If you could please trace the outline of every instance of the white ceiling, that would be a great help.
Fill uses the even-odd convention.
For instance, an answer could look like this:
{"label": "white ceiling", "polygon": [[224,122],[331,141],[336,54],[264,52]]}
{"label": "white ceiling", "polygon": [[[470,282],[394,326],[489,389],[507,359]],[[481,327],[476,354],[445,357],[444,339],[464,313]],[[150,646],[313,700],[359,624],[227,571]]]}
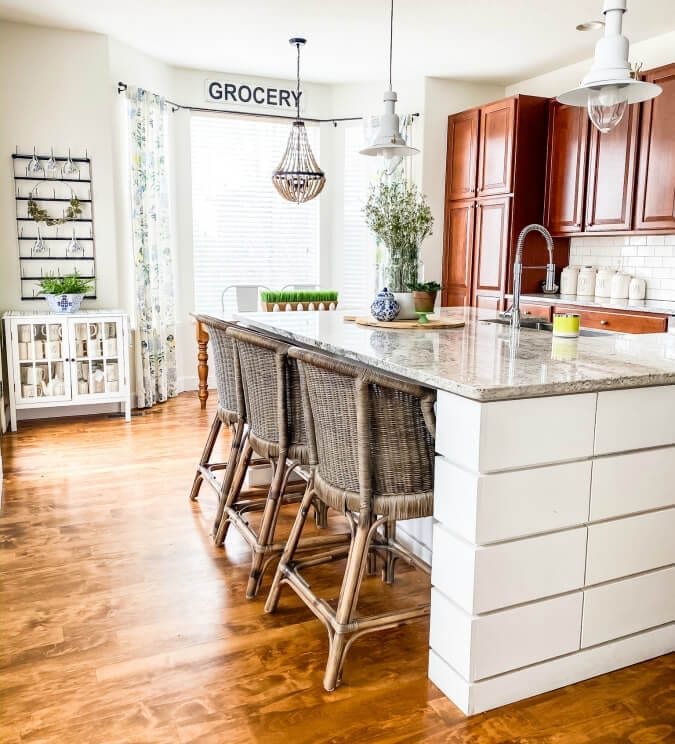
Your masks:
{"label": "white ceiling", "polygon": [[[387,79],[389,0],[161,0],[0,0],[0,18],[37,24],[104,33],[165,62],[179,66],[289,78],[295,75],[294,51],[286,43],[289,37],[299,35],[309,38],[302,59],[303,79],[316,82],[346,82]],[[601,0],[395,0],[394,45],[394,80],[434,76],[509,84],[590,57],[601,31],[576,32],[575,25],[601,16]],[[675,30],[675,0],[629,0],[629,9],[624,18],[624,33],[634,42]]]}

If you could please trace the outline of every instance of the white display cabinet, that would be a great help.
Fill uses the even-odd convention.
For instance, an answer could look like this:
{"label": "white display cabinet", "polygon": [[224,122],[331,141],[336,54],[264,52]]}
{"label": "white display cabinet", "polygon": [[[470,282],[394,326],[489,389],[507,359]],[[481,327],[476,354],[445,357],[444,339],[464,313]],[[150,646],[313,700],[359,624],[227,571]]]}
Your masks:
{"label": "white display cabinet", "polygon": [[117,311],[85,311],[71,314],[31,313],[12,311],[4,314],[10,408],[10,427],[13,432],[17,430],[17,412],[28,409],[119,403],[124,410],[126,420],[130,421],[131,409],[129,369],[129,323],[127,315]]}

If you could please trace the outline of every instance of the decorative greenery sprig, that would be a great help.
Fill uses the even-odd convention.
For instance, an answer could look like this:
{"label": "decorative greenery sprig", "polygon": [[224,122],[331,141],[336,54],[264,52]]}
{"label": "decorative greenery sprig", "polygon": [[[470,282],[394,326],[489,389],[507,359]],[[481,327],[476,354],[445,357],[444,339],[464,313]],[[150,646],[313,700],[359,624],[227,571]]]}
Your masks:
{"label": "decorative greenery sprig", "polygon": [[442,286],[438,282],[434,281],[428,281],[430,282],[419,283],[421,282],[414,283],[408,286],[409,291],[426,292],[436,292],[442,290]]}
{"label": "decorative greenery sprig", "polygon": [[39,283],[40,289],[40,294],[52,294],[56,295],[71,294],[86,294],[91,288],[93,280],[80,277],[76,271],[71,275],[57,276],[51,275],[42,279]]}
{"label": "decorative greenery sprig", "polygon": [[65,212],[65,215],[61,218],[50,217],[46,209],[40,208],[35,200],[31,196],[27,203],[27,208],[28,216],[36,222],[43,222],[50,226],[63,224],[67,222],[74,221],[78,219],[82,212],[81,203],[77,197],[73,195],[70,200],[69,205]]}
{"label": "decorative greenery sprig", "polygon": [[338,292],[334,291],[261,291],[260,296],[262,301],[268,303],[294,303],[298,302],[302,303],[315,302],[337,302],[338,298]]}
{"label": "decorative greenery sprig", "polygon": [[389,250],[390,275],[387,282],[390,290],[399,292],[406,291],[408,286],[417,282],[418,272],[419,249],[423,240],[431,234],[434,220],[425,197],[419,193],[416,186],[405,181],[400,175],[392,179],[382,178],[370,188],[367,201],[363,209],[366,224],[375,235]]}

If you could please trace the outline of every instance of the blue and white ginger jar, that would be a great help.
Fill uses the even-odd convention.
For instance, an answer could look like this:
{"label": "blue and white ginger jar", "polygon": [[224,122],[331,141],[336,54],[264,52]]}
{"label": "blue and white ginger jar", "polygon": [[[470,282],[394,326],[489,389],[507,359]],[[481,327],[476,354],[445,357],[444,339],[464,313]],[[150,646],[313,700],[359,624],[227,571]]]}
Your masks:
{"label": "blue and white ginger jar", "polygon": [[370,308],[372,316],[379,321],[391,321],[395,320],[399,313],[400,308],[399,304],[392,293],[385,287],[377,295]]}

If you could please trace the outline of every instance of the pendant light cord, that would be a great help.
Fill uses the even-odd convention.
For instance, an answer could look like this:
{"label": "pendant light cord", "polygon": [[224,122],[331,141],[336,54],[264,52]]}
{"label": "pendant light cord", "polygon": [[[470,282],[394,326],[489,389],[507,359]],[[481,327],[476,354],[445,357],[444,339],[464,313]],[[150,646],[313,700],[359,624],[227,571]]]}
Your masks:
{"label": "pendant light cord", "polygon": [[390,15],[390,38],[389,61],[389,90],[392,90],[392,76],[393,42],[393,22],[394,4],[394,0],[391,0]]}
{"label": "pendant light cord", "polygon": [[297,65],[296,76],[297,80],[296,95],[296,104],[297,108],[296,113],[296,118],[299,122],[300,118],[300,43],[296,41],[297,57]]}

